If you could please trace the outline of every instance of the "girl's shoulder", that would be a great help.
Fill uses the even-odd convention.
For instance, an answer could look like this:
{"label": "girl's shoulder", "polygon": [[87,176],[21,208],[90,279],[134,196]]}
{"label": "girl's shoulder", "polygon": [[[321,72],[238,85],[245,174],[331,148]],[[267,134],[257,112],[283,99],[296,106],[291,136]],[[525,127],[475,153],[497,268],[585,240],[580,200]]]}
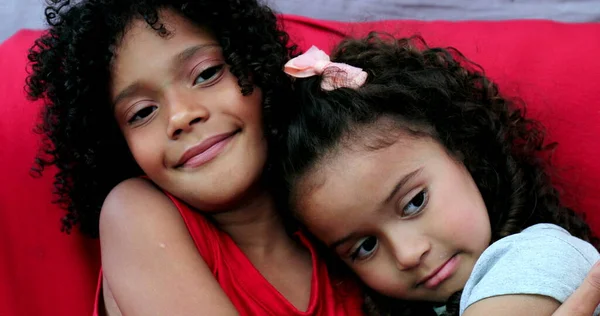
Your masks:
{"label": "girl's shoulder", "polygon": [[505,237],[497,241],[488,248],[485,252],[502,252],[509,249],[515,249],[525,253],[529,252],[532,255],[538,253],[543,253],[552,256],[559,255],[564,255],[567,253],[576,253],[592,263],[598,255],[598,251],[589,243],[581,239],[571,235],[566,229],[557,225],[549,223],[539,223],[526,228],[519,233]]}
{"label": "girl's shoulder", "polygon": [[170,201],[169,197],[158,188],[149,180],[142,178],[130,178],[120,183],[111,190],[104,201],[100,214],[100,222],[101,240],[106,234],[124,226],[129,229],[133,226],[138,227],[143,227],[149,225],[161,225],[160,221],[169,219],[174,220],[178,214],[176,206]]}
{"label": "girl's shoulder", "polygon": [[[179,242],[190,243],[210,267],[213,270],[215,249],[221,241],[221,232],[203,215],[196,211],[180,200],[158,187],[151,181],[145,178],[130,178],[120,183],[111,190],[104,202],[100,215],[100,236],[101,244],[109,242],[109,238],[125,233],[129,235],[121,237],[126,238],[136,237],[138,241],[143,243],[151,242],[159,236],[174,238]],[[161,246],[165,241],[157,241]]]}
{"label": "girl's shoulder", "polygon": [[[215,279],[209,265],[199,252],[178,207],[167,194],[146,179],[136,178],[123,181],[110,192],[103,205],[100,215],[100,238],[102,257],[102,267],[106,285],[110,287],[116,301],[124,302],[119,308],[123,314],[134,311],[144,314],[185,314],[193,309],[201,314],[235,314],[235,309]],[[196,293],[196,296],[190,296],[189,293]]]}
{"label": "girl's shoulder", "polygon": [[140,177],[126,179],[121,182],[112,189],[107,196],[102,207],[103,212],[106,209],[110,210],[116,207],[131,206],[132,203],[137,202],[136,204],[143,200],[145,198],[149,198],[155,200],[168,199],[165,194],[148,179]]}
{"label": "girl's shoulder", "polygon": [[495,296],[519,294],[539,295],[553,298],[562,303],[579,286],[594,263],[600,259],[600,253],[590,244],[569,234],[565,229],[553,224],[542,223],[531,226],[519,233],[508,236],[498,240],[485,250],[478,259],[468,280],[463,290],[460,306],[462,311],[472,304],[482,299]]}

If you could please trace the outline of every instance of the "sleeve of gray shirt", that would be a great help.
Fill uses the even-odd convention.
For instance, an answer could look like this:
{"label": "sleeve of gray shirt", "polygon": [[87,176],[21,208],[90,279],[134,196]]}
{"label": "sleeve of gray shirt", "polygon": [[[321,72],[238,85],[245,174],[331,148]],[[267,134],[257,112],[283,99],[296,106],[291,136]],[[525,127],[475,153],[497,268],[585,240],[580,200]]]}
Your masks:
{"label": "sleeve of gray shirt", "polygon": [[[600,259],[600,253],[590,244],[569,234],[564,228],[551,224],[537,224],[526,229],[519,233],[501,239],[494,243],[484,251],[476,263],[470,277],[463,290],[460,303],[460,314],[462,315],[468,306],[480,300],[498,295],[524,294],[548,296],[553,298],[562,303],[568,297],[578,288],[594,263]],[[600,315],[600,307],[595,310],[594,315]]]}

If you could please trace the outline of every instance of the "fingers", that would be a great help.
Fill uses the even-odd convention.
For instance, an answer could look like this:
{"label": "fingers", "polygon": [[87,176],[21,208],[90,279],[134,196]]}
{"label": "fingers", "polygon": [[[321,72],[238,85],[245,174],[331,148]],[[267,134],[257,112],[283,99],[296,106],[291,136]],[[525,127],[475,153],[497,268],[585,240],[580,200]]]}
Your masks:
{"label": "fingers", "polygon": [[600,260],[591,269],[581,285],[556,311],[552,316],[592,316],[594,311],[600,304]]}

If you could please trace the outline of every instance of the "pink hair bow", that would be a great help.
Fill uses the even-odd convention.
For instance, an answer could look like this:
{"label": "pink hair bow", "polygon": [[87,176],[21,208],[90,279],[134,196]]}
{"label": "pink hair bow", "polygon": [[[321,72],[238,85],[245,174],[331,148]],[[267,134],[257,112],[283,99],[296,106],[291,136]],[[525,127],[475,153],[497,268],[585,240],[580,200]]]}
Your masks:
{"label": "pink hair bow", "polygon": [[321,89],[330,91],[340,87],[345,87],[355,89],[361,87],[366,81],[368,74],[360,68],[343,63],[339,63],[331,62],[329,57],[326,53],[314,46],[304,53],[288,61],[284,66],[284,72],[293,77],[300,78],[304,78],[317,75],[323,75],[323,79],[321,82]]}

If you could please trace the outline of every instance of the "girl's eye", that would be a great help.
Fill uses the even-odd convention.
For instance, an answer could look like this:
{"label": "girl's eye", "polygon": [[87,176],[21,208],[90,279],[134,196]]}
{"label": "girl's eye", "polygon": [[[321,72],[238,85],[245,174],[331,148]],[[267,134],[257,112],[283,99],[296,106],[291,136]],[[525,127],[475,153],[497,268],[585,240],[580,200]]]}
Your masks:
{"label": "girl's eye", "polygon": [[373,236],[369,236],[362,239],[357,243],[358,247],[353,252],[350,257],[352,261],[363,260],[369,257],[374,253],[378,246],[378,242],[377,238]]}
{"label": "girl's eye", "polygon": [[201,84],[215,78],[218,74],[220,74],[222,70],[224,67],[224,65],[220,65],[212,67],[206,69],[199,74],[195,79],[194,84],[195,85]]}
{"label": "girl's eye", "polygon": [[143,108],[135,113],[128,121],[129,124],[134,123],[147,117],[151,115],[157,108],[157,106],[153,105],[152,106],[148,106]]}
{"label": "girl's eye", "polygon": [[404,217],[408,217],[413,216],[419,213],[423,210],[425,205],[426,205],[428,197],[428,194],[426,190],[422,190],[410,200],[408,204],[402,209],[402,216]]}

